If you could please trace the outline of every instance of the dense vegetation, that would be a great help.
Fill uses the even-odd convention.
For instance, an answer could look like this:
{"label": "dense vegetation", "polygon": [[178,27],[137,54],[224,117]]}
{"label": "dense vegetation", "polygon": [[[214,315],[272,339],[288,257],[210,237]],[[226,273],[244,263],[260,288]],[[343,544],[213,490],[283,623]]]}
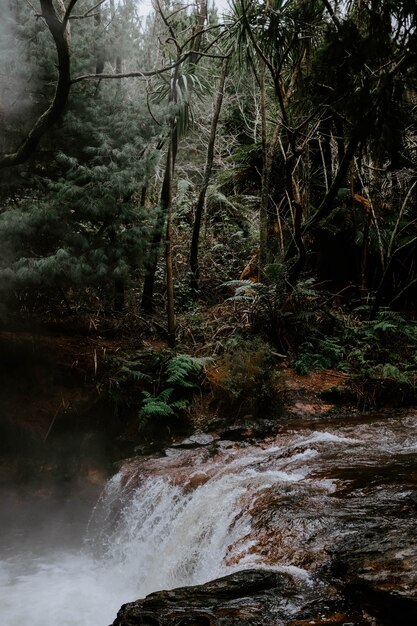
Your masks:
{"label": "dense vegetation", "polygon": [[[0,314],[4,327],[13,328],[23,320],[45,324],[71,318],[75,330],[84,324],[111,328],[122,335],[164,338],[173,352],[164,352],[152,381],[140,367],[142,356],[126,354],[109,364],[109,392],[131,384],[139,396],[139,424],[184,410],[204,363],[214,392],[236,409],[256,414],[256,408],[244,394],[248,378],[259,391],[254,405],[264,407],[276,380],[270,358],[285,359],[301,373],[320,368],[339,368],[351,375],[361,405],[372,405],[385,381],[409,398],[417,376],[417,329],[415,321],[417,288],[417,153],[416,122],[417,52],[415,1],[232,0],[224,16],[202,0],[191,4],[168,0],[156,0],[148,17],[140,17],[136,0],[41,0],[23,4],[5,0],[0,29],[0,238]],[[199,357],[215,357],[209,365]]]}

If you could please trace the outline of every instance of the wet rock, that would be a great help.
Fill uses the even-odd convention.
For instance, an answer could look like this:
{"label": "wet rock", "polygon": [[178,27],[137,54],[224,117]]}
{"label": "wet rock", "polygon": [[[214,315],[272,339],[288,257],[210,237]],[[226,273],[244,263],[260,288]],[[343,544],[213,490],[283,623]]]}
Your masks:
{"label": "wet rock", "polygon": [[378,527],[352,538],[341,546],[335,556],[333,572],[342,582],[345,594],[370,613],[379,619],[384,626],[393,626],[417,624],[417,523],[413,520],[398,520],[398,526],[394,528],[381,522]]}
{"label": "wet rock", "polygon": [[409,503],[415,508],[417,509],[417,490],[416,490],[409,494],[408,499]]}
{"label": "wet rock", "polygon": [[287,574],[260,570],[247,570],[238,572],[202,585],[180,588],[169,591],[162,591],[151,594],[144,599],[123,605],[118,614],[113,626],[241,626],[259,626],[267,624],[274,626],[283,626],[287,621],[284,616],[289,604],[297,592],[291,576]]}
{"label": "wet rock", "polygon": [[245,416],[242,421],[230,425],[226,428],[220,428],[219,431],[220,439],[238,442],[243,441],[249,441],[275,434],[277,430],[277,423],[271,420],[265,419],[260,419],[254,420],[253,416]]}
{"label": "wet rock", "polygon": [[206,433],[202,433],[200,434],[196,434],[183,440],[180,442],[172,444],[171,448],[189,449],[193,449],[198,447],[203,446],[211,445],[216,439],[213,435]]}

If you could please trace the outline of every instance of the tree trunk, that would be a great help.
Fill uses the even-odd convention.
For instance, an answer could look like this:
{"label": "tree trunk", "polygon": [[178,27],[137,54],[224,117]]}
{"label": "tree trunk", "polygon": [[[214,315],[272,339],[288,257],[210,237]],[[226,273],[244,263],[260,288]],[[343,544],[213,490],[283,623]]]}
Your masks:
{"label": "tree trunk", "polygon": [[114,309],[116,313],[122,313],[125,308],[125,282],[122,277],[114,280]]}
{"label": "tree trunk", "polygon": [[190,253],[191,287],[196,293],[199,288],[199,265],[198,261],[199,247],[199,241],[202,218],[204,211],[206,195],[212,171],[214,158],[214,149],[218,122],[222,106],[224,93],[224,87],[229,65],[229,58],[223,60],[223,62],[217,98],[212,120],[209,140],[207,150],[206,162],[202,186],[197,201],[195,212]]}
{"label": "tree trunk", "polygon": [[351,137],[344,154],[335,177],[319,208],[306,225],[304,230],[308,230],[312,226],[322,219],[328,217],[333,208],[333,204],[339,191],[346,179],[347,174],[355,153],[364,135],[364,122],[362,119],[353,130]]}
{"label": "tree trunk", "polygon": [[[153,299],[155,278],[159,249],[167,220],[170,227],[171,217],[172,193],[172,184],[179,137],[178,124],[175,119],[172,123],[172,129],[160,200],[160,211],[154,227],[150,253],[144,282],[141,305],[144,312],[150,314],[153,310]],[[189,57],[190,72],[199,59],[198,55],[202,40],[204,25],[207,18],[207,0],[201,0],[200,10],[197,16],[197,24],[193,30],[193,34],[189,41],[193,51]],[[172,257],[169,247],[171,243],[169,238],[168,254],[166,250],[165,260],[171,262],[171,268],[166,267],[167,271],[167,280],[171,280],[171,284],[167,286],[167,295],[173,291]],[[169,100],[171,104],[176,104],[176,85],[178,77],[179,66],[176,66],[175,74],[171,81],[171,89]],[[173,298],[167,303],[168,309],[168,318],[172,317],[172,312],[169,307],[173,307]],[[183,49],[178,46],[178,56],[182,55]]]}
{"label": "tree trunk", "polygon": [[168,346],[174,349],[176,341],[176,329],[175,312],[174,291],[173,268],[172,241],[172,210],[170,205],[168,212],[166,230],[165,251],[166,273],[167,297],[167,315],[168,337]]}
{"label": "tree trunk", "polygon": [[146,270],[141,303],[142,308],[145,313],[150,314],[153,312],[153,301],[155,277],[158,259],[158,255],[164,229],[168,213],[170,210],[172,199],[172,180],[175,163],[178,142],[176,125],[172,132],[171,140],[168,149],[166,165],[160,199],[159,213],[154,226],[150,253]]}
{"label": "tree trunk", "polygon": [[262,148],[263,158],[261,184],[261,192],[259,226],[259,278],[261,281],[263,271],[266,265],[276,262],[281,253],[278,236],[278,232],[280,228],[277,217],[275,207],[271,206],[270,198],[271,178],[274,157],[281,134],[282,130],[282,126],[280,120],[276,120],[274,132],[268,145],[267,136],[266,100],[265,83],[265,65],[262,63],[260,74],[260,100],[262,132]]}
{"label": "tree trunk", "polygon": [[71,10],[60,20],[53,4],[52,0],[40,0],[41,12],[44,19],[54,40],[58,58],[58,76],[54,98],[47,110],[40,116],[18,149],[13,153],[0,156],[0,169],[21,164],[30,158],[44,134],[56,123],[63,113],[66,106],[71,86],[69,41],[69,29],[68,22]]}

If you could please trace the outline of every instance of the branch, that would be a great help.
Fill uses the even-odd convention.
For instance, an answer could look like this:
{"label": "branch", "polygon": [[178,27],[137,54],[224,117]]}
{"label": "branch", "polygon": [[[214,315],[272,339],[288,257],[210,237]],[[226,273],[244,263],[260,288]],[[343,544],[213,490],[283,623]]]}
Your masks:
{"label": "branch", "polygon": [[[171,36],[171,38],[176,47],[178,54],[181,54],[182,50],[177,40],[177,36],[173,28],[168,19],[163,12],[159,2],[159,0],[154,0],[154,5],[156,5],[156,8],[159,14],[165,25],[168,29]],[[182,11],[182,6],[181,9]]]}
{"label": "branch", "polygon": [[65,12],[62,22],[62,28],[64,32],[73,9],[78,0],[70,0],[68,7]]}
{"label": "branch", "polygon": [[334,12],[333,8],[328,0],[322,0],[332,20],[336,27],[339,32],[341,31],[341,24],[339,20],[336,15],[335,10]]}
{"label": "branch", "polygon": [[[70,56],[66,32],[63,21],[60,21],[57,14],[52,0],[40,0],[42,15],[54,40],[55,45],[58,57],[58,79],[54,96],[52,102],[45,112],[40,116],[18,149],[13,153],[6,154],[0,157],[0,169],[20,164],[26,161],[35,150],[40,140],[47,131],[52,127],[62,114],[65,108],[68,98],[71,83],[70,78]],[[71,4],[74,5],[77,0],[73,0]]]}
{"label": "branch", "polygon": [[190,55],[192,51],[190,51],[182,55],[175,63],[168,66],[166,66],[158,70],[143,72],[137,71],[135,72],[107,74],[88,74],[79,76],[71,80],[69,84],[74,84],[84,80],[99,79],[111,79],[134,78],[146,79],[150,77],[160,75],[175,68],[183,63]]}
{"label": "branch", "polygon": [[70,20],[81,19],[83,19],[91,17],[98,15],[97,13],[93,13],[93,11],[101,6],[107,0],[100,0],[99,2],[94,5],[94,6],[87,10],[83,14],[71,15],[69,17]]}
{"label": "branch", "polygon": [[182,44],[182,48],[184,48],[191,42],[195,43],[194,42],[193,40],[198,36],[200,36],[209,32],[216,29],[223,28],[223,24],[215,24],[217,25],[213,25],[201,30],[202,31],[195,32]]}

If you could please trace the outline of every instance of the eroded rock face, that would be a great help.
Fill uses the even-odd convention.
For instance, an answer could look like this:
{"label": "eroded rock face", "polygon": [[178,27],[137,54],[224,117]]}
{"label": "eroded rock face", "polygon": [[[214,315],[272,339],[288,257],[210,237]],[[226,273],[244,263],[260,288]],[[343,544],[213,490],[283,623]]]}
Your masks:
{"label": "eroded rock face", "polygon": [[[414,513],[415,519],[399,519],[396,528],[382,520],[379,525],[365,533],[357,535],[341,546],[334,556],[333,575],[339,577],[345,594],[362,607],[378,618],[384,626],[405,626],[417,624],[417,517]],[[413,511],[404,511],[406,517]]]}
{"label": "eroded rock face", "polygon": [[144,599],[123,605],[118,614],[113,626],[328,626],[380,626],[381,622],[377,621],[345,599],[334,587],[328,586],[319,590],[287,573],[262,570],[244,570],[215,580],[205,584],[152,593]]}
{"label": "eroded rock face", "polygon": [[297,592],[291,577],[288,574],[257,570],[248,570],[230,575],[202,585],[152,593],[144,599],[123,605],[118,614],[113,626],[236,626],[254,626],[266,624],[278,626],[285,624],[284,614],[288,612],[288,604]]}

